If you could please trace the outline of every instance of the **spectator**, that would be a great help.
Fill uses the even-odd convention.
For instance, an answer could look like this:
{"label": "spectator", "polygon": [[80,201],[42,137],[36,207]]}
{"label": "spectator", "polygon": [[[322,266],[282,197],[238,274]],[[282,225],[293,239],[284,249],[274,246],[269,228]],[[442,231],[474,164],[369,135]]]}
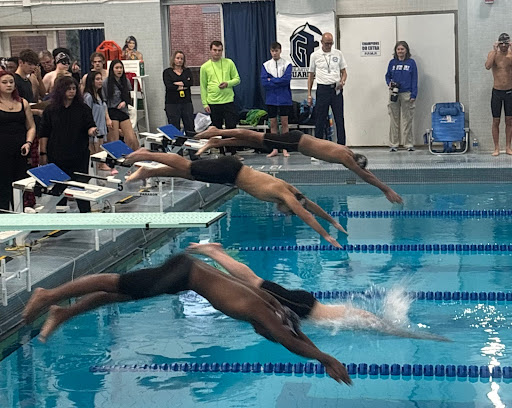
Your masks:
{"label": "spectator", "polygon": [[43,78],[43,82],[45,86],[47,93],[51,93],[53,89],[54,84],[57,78],[63,76],[72,76],[68,69],[70,65],[70,59],[68,55],[62,52],[57,54],[55,58],[55,62],[56,68],[55,70],[49,73]]}
{"label": "spectator", "polygon": [[168,121],[170,124],[174,125],[177,129],[181,129],[181,120],[183,121],[183,125],[186,132],[194,132],[193,107],[190,88],[193,84],[192,75],[190,69],[186,67],[186,59],[185,54],[181,51],[175,51],[171,60],[170,68],[165,69],[163,73],[163,80],[166,88],[165,105],[165,109]]}
{"label": "spectator", "polygon": [[[226,129],[235,129],[238,122],[238,112],[234,102],[234,94],[233,87],[240,83],[240,78],[236,67],[232,60],[227,58],[222,58],[223,48],[223,44],[219,41],[211,41],[210,48],[211,59],[203,64],[200,69],[200,78],[201,98],[205,111],[211,115],[212,125],[220,129],[225,124]],[[236,148],[232,147],[228,149],[232,154],[236,154]]]}
{"label": "spectator", "polygon": [[499,128],[502,109],[504,110],[506,127],[505,129],[506,141],[506,154],[512,155],[511,143],[512,137],[512,51],[510,47],[510,36],[506,33],[502,33],[493,47],[493,50],[489,52],[485,66],[487,70],[492,69],[492,72],[494,81],[491,100],[491,110],[493,118],[492,129],[492,134],[494,145],[493,156],[498,156],[500,151],[499,144]]}
{"label": "spectator", "polygon": [[[29,49],[25,49],[20,52],[19,59],[19,64],[15,74],[14,74],[16,86],[21,97],[25,99],[30,103],[34,103],[38,101],[39,92],[34,96],[32,83],[30,77],[34,72],[39,63],[38,55],[33,51]],[[44,86],[41,78],[41,86]]]}
{"label": "spectator", "polygon": [[46,50],[39,52],[38,56],[39,58],[41,70],[41,74],[42,78],[48,73],[54,70],[55,70],[54,58],[51,52],[47,50]]}
{"label": "spectator", "polygon": [[112,121],[112,127],[109,131],[108,136],[108,141],[114,141],[119,140],[119,130],[121,130],[124,136],[125,142],[134,150],[139,149],[139,144],[132,127],[128,112],[128,106],[131,101],[130,92],[132,89],[130,84],[126,77],[122,61],[116,59],[111,62],[108,76],[103,82],[103,95],[107,104],[109,117]]}
{"label": "spectator", "polygon": [[143,55],[138,51],[137,50],[137,42],[135,37],[133,36],[128,36],[123,47],[123,59],[126,60],[143,60]]}
{"label": "spectator", "polygon": [[[77,60],[73,60],[68,69],[68,70],[74,79],[78,82],[80,82],[81,77],[80,72],[80,67]],[[69,58],[71,62],[72,59],[72,55],[69,49],[64,47],[60,47],[53,50],[52,53],[55,61],[56,58],[59,53],[62,53],[66,54]]]}
{"label": "spectator", "polygon": [[408,151],[414,151],[414,140],[412,130],[412,125],[418,88],[417,83],[418,73],[415,61],[411,58],[411,54],[407,42],[403,41],[398,41],[395,46],[394,51],[394,58],[389,62],[386,77],[386,82],[390,90],[390,99],[388,105],[388,110],[390,117],[390,152],[396,152],[400,144],[401,137],[400,132],[400,124],[403,132],[404,145]]}
{"label": "spectator", "polygon": [[5,70],[9,73],[14,74],[16,71],[18,67],[19,63],[19,58],[15,56],[8,58],[6,64],[6,68]]}
{"label": "spectator", "polygon": [[[100,71],[91,71],[86,80],[84,96],[84,102],[91,108],[93,116],[97,129],[97,133],[94,137],[89,137],[89,150],[92,155],[101,151],[101,147],[107,135],[107,128],[112,128],[112,122],[109,117],[106,103],[103,98],[102,92],[103,76]],[[97,167],[99,170],[110,171],[111,169],[104,163]]]}
{"label": "spectator", "polygon": [[[88,181],[82,177],[75,175],[74,172],[88,173],[89,155],[88,143],[90,137],[96,136],[97,128],[93,118],[91,109],[84,103],[78,84],[75,79],[69,76],[63,76],[56,80],[50,104],[43,112],[40,135],[40,164],[54,163],[74,180],[81,181]],[[81,213],[90,212],[90,202],[77,199],[77,204]],[[64,198],[57,205],[65,205],[68,199]]]}
{"label": "spectator", "polygon": [[[270,119],[271,129],[271,133],[278,134],[278,126],[277,117],[279,113],[281,123],[281,134],[289,133],[288,118],[291,114],[292,106],[292,97],[290,85],[292,71],[292,67],[291,63],[281,58],[281,44],[278,42],[272,42],[270,49],[272,58],[263,64],[261,71],[261,83],[266,92],[266,101],[268,116]],[[272,157],[278,154],[278,150],[274,149],[267,157]],[[283,156],[289,157],[287,150],[283,148]]]}
{"label": "spectator", "polygon": [[343,88],[346,82],[347,76],[347,64],[341,51],[332,48],[334,41],[331,33],[327,32],[323,34],[321,39],[322,47],[311,54],[308,81],[308,105],[312,106],[312,86],[315,79],[317,84],[315,112],[316,110],[315,136],[324,140],[329,108],[330,106],[332,109],[336,125],[337,143],[345,146],[346,140],[344,121],[344,111]]}
{"label": "spectator", "polygon": [[0,71],[0,139],[2,146],[0,150],[0,209],[5,210],[9,210],[13,202],[12,183],[15,181],[26,177],[27,163],[27,156],[30,151],[30,147],[35,138],[35,126],[30,108],[28,102],[20,97],[16,88],[14,75],[5,71]]}
{"label": "spectator", "polygon": [[[105,56],[101,53],[95,52],[90,55],[91,68],[91,72],[100,72],[102,75],[103,80],[108,76],[108,72],[105,68]],[[84,90],[87,80],[88,74],[86,74],[82,77],[81,84],[81,89]]]}

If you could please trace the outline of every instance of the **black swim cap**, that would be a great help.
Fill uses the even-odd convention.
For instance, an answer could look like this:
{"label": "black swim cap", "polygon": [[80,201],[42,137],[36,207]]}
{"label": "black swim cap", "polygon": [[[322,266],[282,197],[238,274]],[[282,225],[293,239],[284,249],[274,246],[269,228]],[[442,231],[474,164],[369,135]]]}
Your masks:
{"label": "black swim cap", "polygon": [[510,42],[510,38],[509,34],[505,33],[501,33],[498,39],[498,42],[504,43],[508,43]]}
{"label": "black swim cap", "polygon": [[354,155],[354,159],[358,165],[361,169],[365,169],[367,165],[368,162],[367,157],[361,154],[355,153]]}

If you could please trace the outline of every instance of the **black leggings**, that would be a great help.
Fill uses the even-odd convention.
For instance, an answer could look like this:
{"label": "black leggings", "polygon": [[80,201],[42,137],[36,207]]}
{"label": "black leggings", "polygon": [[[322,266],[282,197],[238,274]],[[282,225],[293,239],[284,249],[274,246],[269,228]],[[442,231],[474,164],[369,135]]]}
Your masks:
{"label": "black leggings", "polygon": [[175,294],[182,291],[188,290],[188,284],[190,271],[195,261],[191,256],[184,254],[179,254],[171,258],[162,265],[158,267],[154,268],[141,269],[136,271],[121,275],[119,279],[119,292],[128,295],[134,299],[139,299],[152,297],[164,294]]}

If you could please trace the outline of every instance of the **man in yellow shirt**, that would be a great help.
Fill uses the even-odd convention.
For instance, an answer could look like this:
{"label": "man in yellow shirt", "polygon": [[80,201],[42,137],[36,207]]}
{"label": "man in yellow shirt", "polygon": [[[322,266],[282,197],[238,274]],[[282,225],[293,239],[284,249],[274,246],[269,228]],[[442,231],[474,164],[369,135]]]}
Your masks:
{"label": "man in yellow shirt", "polygon": [[[234,62],[230,59],[222,57],[223,49],[223,44],[219,41],[213,41],[210,45],[210,49],[211,59],[204,63],[200,69],[200,79],[201,99],[205,111],[211,115],[212,125],[220,129],[225,125],[225,129],[235,129],[238,122],[238,111],[234,103],[234,93],[233,88],[240,83],[240,78]],[[231,148],[230,152],[234,154],[236,148]]]}

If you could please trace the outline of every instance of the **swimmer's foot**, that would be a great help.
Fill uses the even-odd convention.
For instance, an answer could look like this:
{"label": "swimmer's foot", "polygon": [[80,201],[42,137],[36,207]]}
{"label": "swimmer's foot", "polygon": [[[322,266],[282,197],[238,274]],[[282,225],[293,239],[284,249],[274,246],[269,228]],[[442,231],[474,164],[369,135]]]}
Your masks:
{"label": "swimmer's foot", "polygon": [[500,152],[499,153],[499,149],[495,149],[493,153],[492,152],[492,156],[499,156]]}
{"label": "swimmer's foot", "polygon": [[27,323],[31,323],[46,306],[51,303],[51,298],[48,290],[41,288],[36,288],[24,309],[22,314],[23,320]]}
{"label": "swimmer's foot", "polygon": [[506,154],[508,155],[512,155],[512,149],[509,147],[507,147],[506,150]]}
{"label": "swimmer's foot", "polygon": [[286,157],[290,157],[290,155],[285,148],[284,150],[283,148],[283,156]]}
{"label": "swimmer's foot", "polygon": [[38,338],[42,343],[46,343],[49,336],[64,322],[68,319],[68,313],[67,309],[53,304],[50,308],[47,319],[46,320],[42,327]]}
{"label": "swimmer's foot", "polygon": [[132,182],[138,180],[144,180],[152,176],[150,170],[152,170],[142,166],[137,169],[137,170],[126,177],[126,181],[128,182]]}
{"label": "swimmer's foot", "polygon": [[278,155],[278,151],[277,149],[273,149],[273,151],[269,154],[267,156],[268,158],[273,157],[277,155]]}
{"label": "swimmer's foot", "polygon": [[208,139],[215,136],[219,136],[220,134],[219,129],[214,126],[210,126],[208,129],[195,135],[194,138],[195,139]]}

